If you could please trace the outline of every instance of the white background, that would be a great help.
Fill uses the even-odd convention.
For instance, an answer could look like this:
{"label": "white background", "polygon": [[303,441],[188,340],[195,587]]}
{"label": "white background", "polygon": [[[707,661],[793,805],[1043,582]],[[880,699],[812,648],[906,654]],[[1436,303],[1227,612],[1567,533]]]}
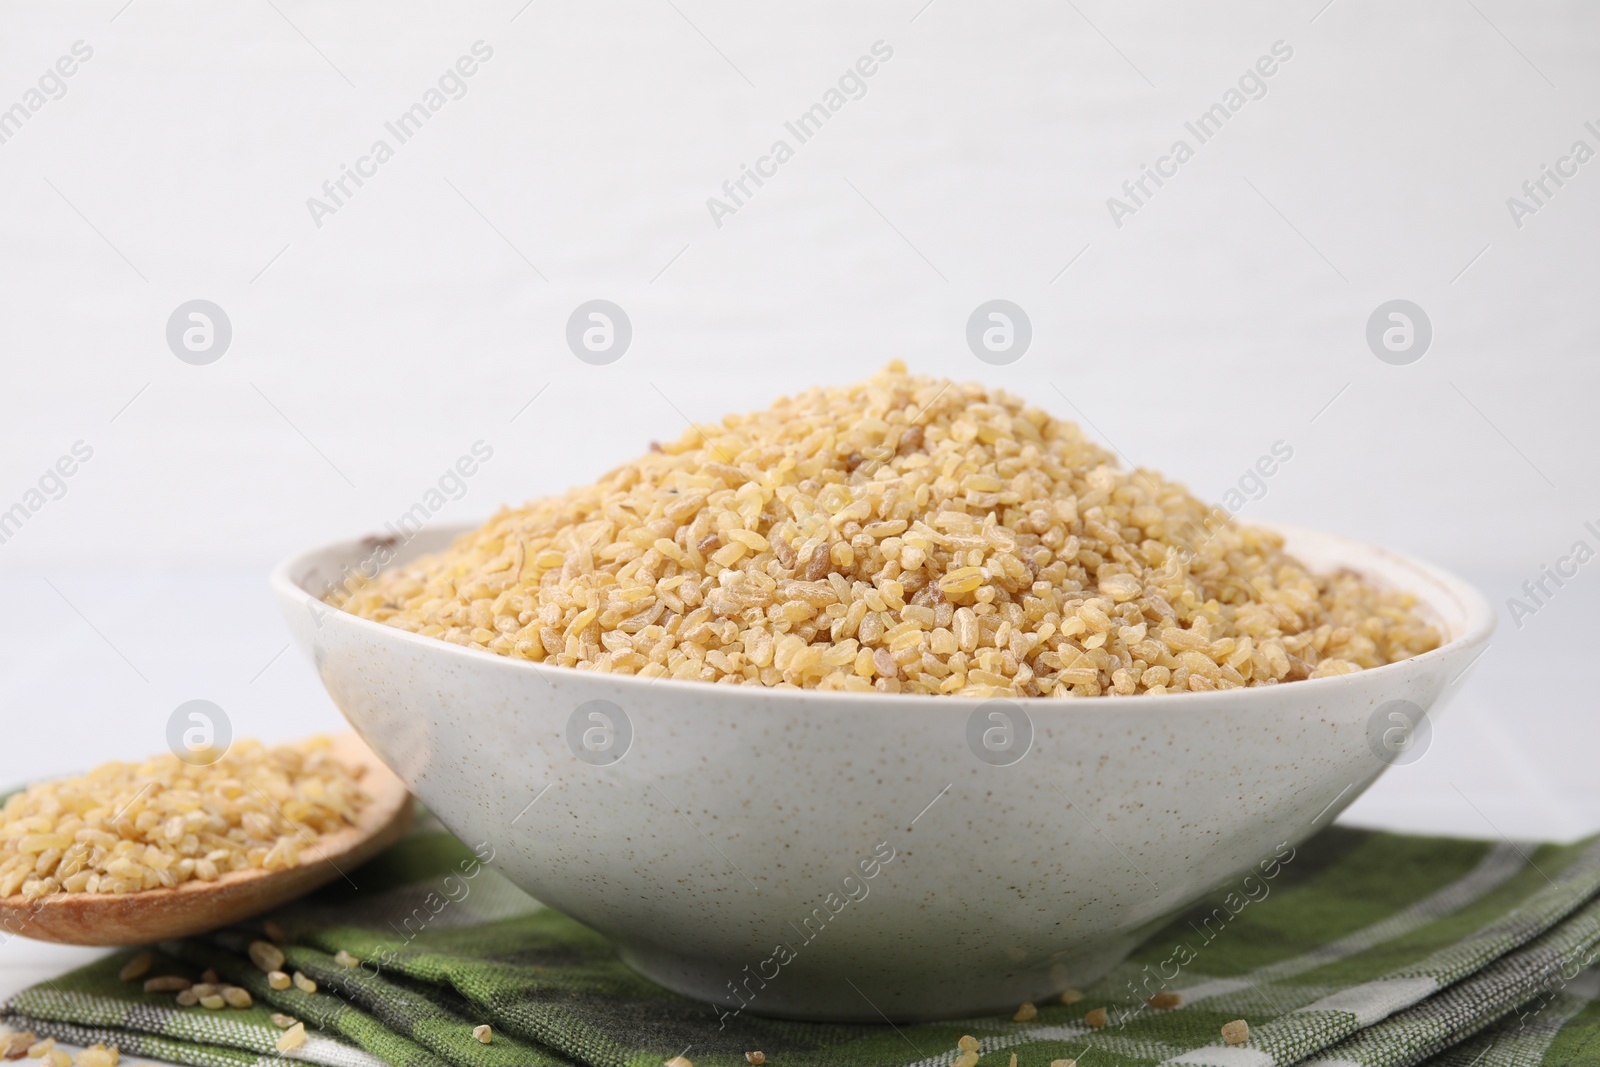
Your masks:
{"label": "white background", "polygon": [[[1391,770],[1345,821],[1491,837],[1570,838],[1600,829],[1592,671],[1600,562],[1585,569],[1518,628],[1504,602],[1600,519],[1593,403],[1600,161],[1591,162],[1518,228],[1505,201],[1600,121],[1600,8],[1575,2],[1308,0],[1208,5],[905,0],[891,4],[537,0],[455,6],[258,0],[228,5],[111,0],[101,3],[10,3],[0,15],[0,109],[82,40],[94,56],[0,148],[0,510],[81,439],[94,456],[0,551],[0,782],[161,750],[171,710],[197,696],[225,707],[237,735],[284,739],[340,723],[276,616],[264,583],[273,561],[310,545],[369,531],[405,511],[477,440],[495,454],[437,521],[478,520],[498,506],[587,481],[659,439],[812,384],[854,381],[886,362],[1006,386],[1215,500],[1280,439],[1295,453],[1243,515],[1324,527],[1415,553],[1473,578],[1499,607],[1502,627],[1416,764]],[[738,212],[716,227],[705,203],[881,39],[894,58]],[[1279,40],[1294,56],[1137,214],[1114,225],[1105,201],[1158,156]],[[320,228],[306,202],[358,156],[480,39],[494,56]],[[995,296],[1018,302],[1033,320],[1033,347],[1013,366],[986,367],[965,346],[967,315]],[[1380,363],[1363,340],[1367,315],[1393,297],[1416,301],[1433,321],[1433,346],[1409,367]],[[567,315],[596,296],[627,309],[635,340],[617,364],[586,366],[564,344]],[[233,322],[232,347],[208,367],[180,363],[164,340],[168,315],[195,297],[217,302]],[[0,979],[35,958],[14,944],[0,955]]]}

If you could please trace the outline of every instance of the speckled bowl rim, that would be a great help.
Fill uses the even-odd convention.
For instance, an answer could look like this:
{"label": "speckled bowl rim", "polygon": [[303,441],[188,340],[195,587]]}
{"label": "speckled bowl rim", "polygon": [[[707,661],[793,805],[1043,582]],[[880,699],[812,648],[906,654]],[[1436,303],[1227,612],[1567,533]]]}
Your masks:
{"label": "speckled bowl rim", "polygon": [[[1292,556],[1296,540],[1321,542],[1343,565],[1384,586],[1395,588],[1394,582],[1373,576],[1359,561],[1382,560],[1389,571],[1410,571],[1420,579],[1416,586],[1406,586],[1434,623],[1456,633],[1437,648],[1406,660],[1347,674],[1282,683],[1309,695],[1314,690],[1332,697],[1358,680],[1396,680],[1487,639],[1497,623],[1494,611],[1478,588],[1450,572],[1400,552],[1323,531],[1275,522],[1255,521],[1248,524],[1282,534]],[[774,688],[600,672],[518,659],[409,632],[336,609],[326,609],[341,622],[374,639],[407,643],[474,663],[568,679],[573,682],[605,682],[626,691],[634,687],[683,691],[685,699],[717,692],[774,704],[777,708],[820,700],[880,704],[886,709],[912,710],[968,698],[937,694],[875,693]],[[389,536],[371,535],[324,544],[287,557],[271,572],[270,585],[286,604],[297,601],[308,611],[323,603],[304,586],[320,558],[360,559]],[[1221,690],[1164,694],[1155,698],[1165,710],[1175,700],[1194,707],[1225,705],[1242,708],[1272,700],[1280,686],[1270,685]],[[399,550],[391,567],[448,546],[458,537],[482,527],[483,521],[424,528]],[[1118,709],[1133,710],[1141,698],[1101,697],[1007,697],[1039,711],[1098,710],[1114,699]],[[1317,570],[1327,570],[1328,561],[1310,565]]]}

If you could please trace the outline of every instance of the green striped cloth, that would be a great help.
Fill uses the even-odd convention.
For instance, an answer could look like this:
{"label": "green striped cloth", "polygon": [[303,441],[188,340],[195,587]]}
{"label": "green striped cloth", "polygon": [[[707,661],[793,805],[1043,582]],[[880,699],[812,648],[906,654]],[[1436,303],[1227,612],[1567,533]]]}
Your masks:
{"label": "green striped cloth", "polygon": [[[311,1039],[288,1057],[332,1067],[499,1067],[583,1064],[598,1067],[655,1067],[678,1055],[701,1067],[742,1067],[757,1049],[773,1067],[944,1067],[956,1063],[963,1034],[979,1040],[981,1065],[1039,1067],[1070,1058],[1085,1067],[1270,1067],[1304,1062],[1322,1067],[1527,1067],[1600,1062],[1600,889],[1600,839],[1563,846],[1413,837],[1335,827],[1219,891],[1174,921],[1073,1004],[1045,1003],[1028,1022],[999,1017],[904,1026],[830,1025],[759,1019],[746,1012],[721,1028],[716,1009],[663,990],[626,969],[602,937],[530,900],[430,819],[366,868],[273,916],[293,942],[284,947],[290,966],[317,981],[318,991],[272,990],[244,952],[258,931],[241,929],[160,945],[154,974],[198,975],[207,968],[251,991],[258,1006],[245,1010],[189,1008],[116,977],[130,950],[26,990],[4,1004],[5,1025],[70,1042],[116,1044],[128,1055],[199,1065],[261,1064],[278,1059],[273,1011],[305,1020]],[[1245,1045],[1224,1044],[1222,1025],[1241,1018],[1250,1025]],[[1151,1007],[1156,993],[1178,993],[1177,1007]],[[483,1022],[493,1027],[493,1042],[483,1045],[471,1033]],[[334,958],[343,950],[362,962],[347,968]],[[1106,1025],[1090,1026],[1088,1015],[1106,1008]]]}

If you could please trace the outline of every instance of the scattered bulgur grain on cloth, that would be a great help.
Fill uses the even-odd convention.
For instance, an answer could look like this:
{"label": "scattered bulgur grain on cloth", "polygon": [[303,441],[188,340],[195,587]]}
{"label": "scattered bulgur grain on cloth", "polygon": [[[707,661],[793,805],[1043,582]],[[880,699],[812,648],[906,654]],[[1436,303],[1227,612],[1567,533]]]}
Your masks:
{"label": "scattered bulgur grain on cloth", "polygon": [[1285,553],[1280,534],[1244,525],[1153,471],[1121,469],[1114,454],[1087,440],[1079,428],[999,390],[910,374],[899,362],[853,387],[815,388],[759,411],[699,427],[580,488],[502,512],[440,553],[348,583],[327,598],[345,610],[401,629],[512,657],[587,670],[766,686],[992,697],[1130,695],[1272,684],[1374,667],[1430,650],[1441,640],[1406,592],[1378,589],[1351,572],[1317,575]]}
{"label": "scattered bulgur grain on cloth", "polygon": [[275,944],[265,940],[255,940],[248,945],[248,954],[251,960],[257,968],[264,972],[270,973],[281,969],[285,961],[284,953]]}
{"label": "scattered bulgur grain on cloth", "polygon": [[115,1046],[108,1047],[97,1043],[79,1052],[75,1060],[76,1067],[117,1067],[119,1059],[119,1053]]}
{"label": "scattered bulgur grain on cloth", "polygon": [[307,1038],[304,1022],[295,1022],[280,1034],[276,1042],[276,1049],[280,1052],[286,1052],[291,1051],[304,1045]]}
{"label": "scattered bulgur grain on cloth", "polygon": [[145,980],[143,987],[144,992],[176,992],[188,989],[192,984],[189,978],[175,975],[153,977]]}
{"label": "scattered bulgur grain on cloth", "polygon": [[126,981],[135,981],[145,976],[151,968],[154,958],[153,953],[149,951],[143,951],[131,958],[119,971],[119,979]]}
{"label": "scattered bulgur grain on cloth", "polygon": [[1229,1021],[1221,1027],[1221,1034],[1224,1041],[1229,1045],[1235,1046],[1245,1044],[1249,1037],[1249,1025],[1244,1019]]}

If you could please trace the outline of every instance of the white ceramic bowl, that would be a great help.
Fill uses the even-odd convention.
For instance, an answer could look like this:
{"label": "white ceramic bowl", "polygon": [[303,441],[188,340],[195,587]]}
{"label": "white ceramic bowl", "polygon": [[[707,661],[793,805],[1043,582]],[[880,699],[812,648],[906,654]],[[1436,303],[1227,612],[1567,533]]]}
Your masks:
{"label": "white ceramic bowl", "polygon": [[[1349,567],[1382,584],[1414,590],[1448,638],[1442,648],[1403,662],[1344,676],[1238,690],[1125,699],[1040,699],[993,703],[950,697],[837,694],[634,678],[532,664],[425,638],[326,608],[314,595],[372,551],[372,541],[338,544],[291,558],[273,574],[273,587],[293,631],[343,715],[420,799],[469,845],[489,844],[497,867],[536,898],[611,937],[630,966],[665,986],[732,1011],[796,1018],[869,1021],[929,1019],[1000,1010],[1094,980],[1119,962],[1151,928],[1208,892],[1245,876],[1275,874],[1294,845],[1328,823],[1391,763],[1381,741],[1403,741],[1406,708],[1430,709],[1483,648],[1494,623],[1491,608],[1467,583],[1407,557],[1329,535],[1285,528],[1290,550],[1315,568]],[[396,552],[399,560],[444,547],[463,529],[425,531]]]}

